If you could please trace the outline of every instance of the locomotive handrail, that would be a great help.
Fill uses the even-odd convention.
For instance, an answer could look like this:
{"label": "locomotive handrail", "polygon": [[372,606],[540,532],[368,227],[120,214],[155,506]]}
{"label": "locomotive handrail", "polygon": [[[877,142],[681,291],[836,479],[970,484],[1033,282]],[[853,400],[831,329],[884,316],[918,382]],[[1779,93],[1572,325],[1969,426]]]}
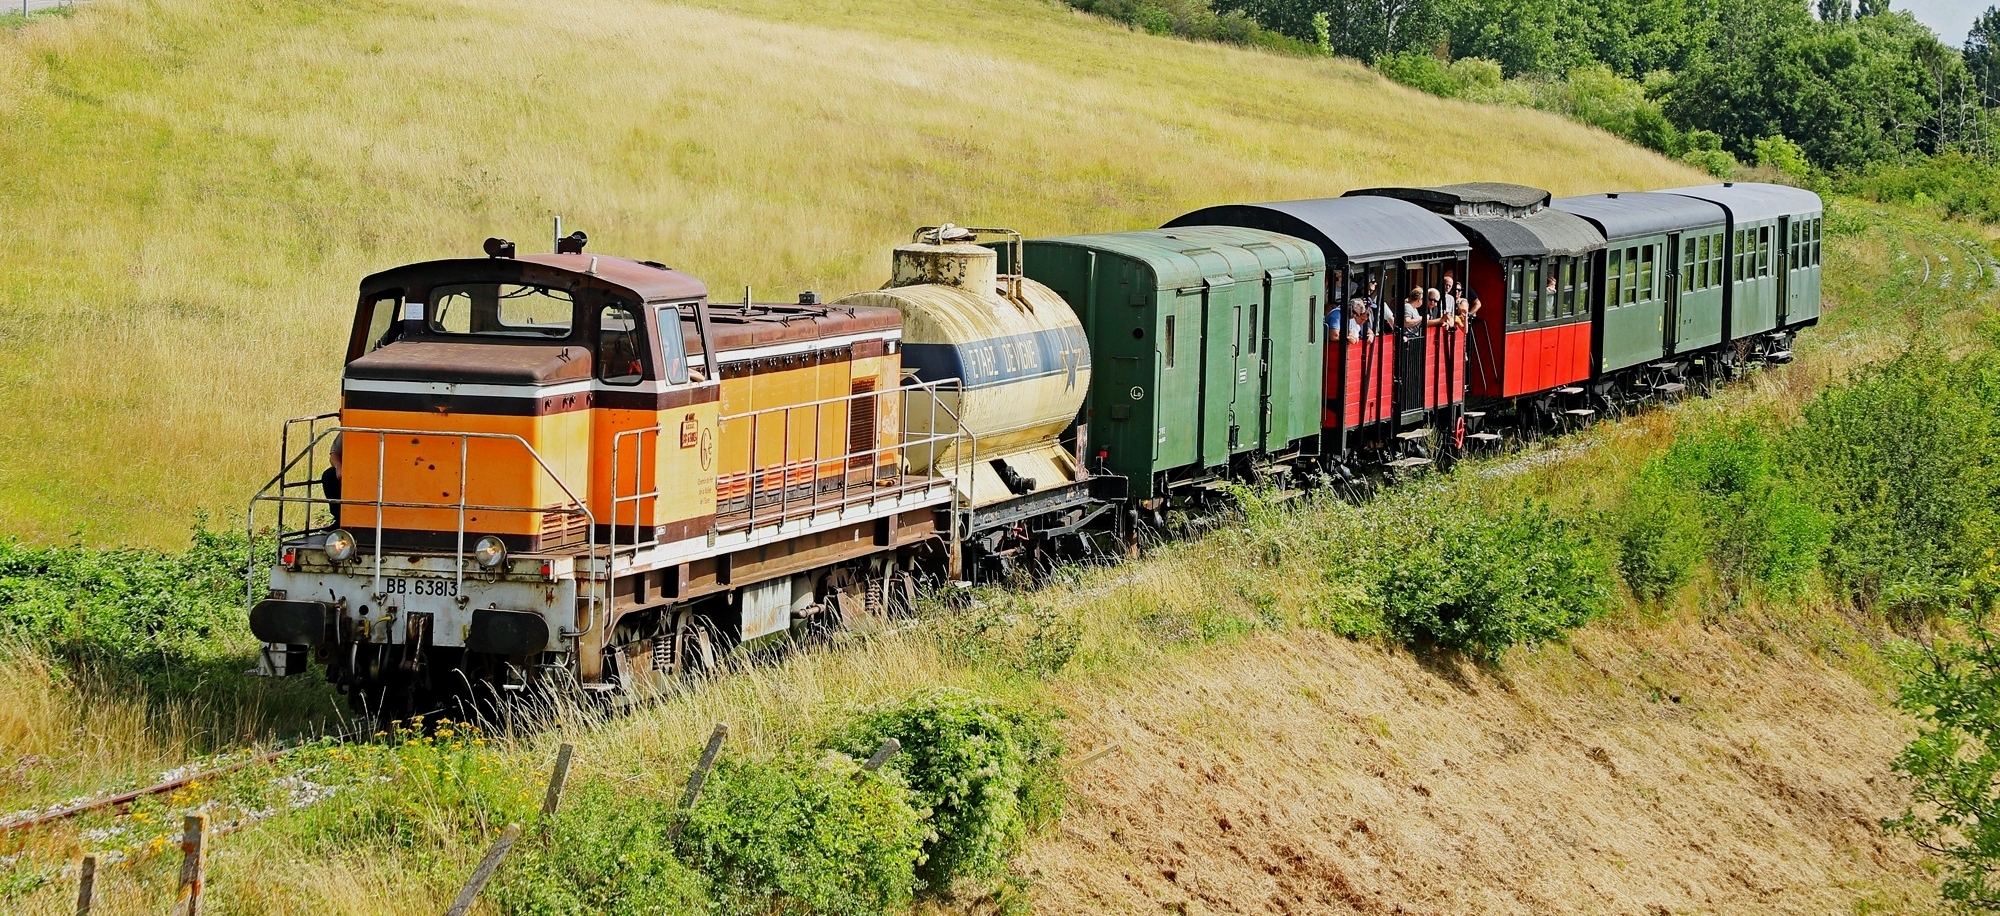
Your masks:
{"label": "locomotive handrail", "polygon": [[[277,474],[251,497],[246,510],[250,560],[255,560],[255,509],[261,501],[279,505],[280,523],[277,536],[280,546],[288,538],[312,533],[310,528],[288,533],[282,526],[284,507],[293,503],[306,504],[309,524],[312,505],[366,505],[374,508],[373,589],[376,596],[382,594],[383,508],[456,510],[458,537],[454,546],[455,583],[459,594],[463,594],[465,547],[465,519],[467,511],[551,513],[585,518],[587,555],[595,559],[595,519],[587,504],[577,498],[575,491],[524,438],[516,434],[338,426],[319,429],[317,422],[336,415],[323,414],[287,420],[282,447],[289,448],[291,426],[301,422],[311,423],[312,436],[299,453],[285,461]],[[569,500],[569,505],[529,506],[478,505],[467,502],[466,489],[470,439],[509,440],[519,444]],[[386,438],[406,435],[416,437],[457,438],[461,446],[458,499],[455,503],[403,502],[386,500]],[[375,500],[285,496],[285,490],[311,486],[312,480],[292,482],[289,475],[303,459],[312,468],[318,444],[329,436],[351,433],[376,436],[378,443]],[[246,601],[255,605],[257,574],[254,564],[247,572]],[[587,597],[593,629],[602,604],[596,588]]]}

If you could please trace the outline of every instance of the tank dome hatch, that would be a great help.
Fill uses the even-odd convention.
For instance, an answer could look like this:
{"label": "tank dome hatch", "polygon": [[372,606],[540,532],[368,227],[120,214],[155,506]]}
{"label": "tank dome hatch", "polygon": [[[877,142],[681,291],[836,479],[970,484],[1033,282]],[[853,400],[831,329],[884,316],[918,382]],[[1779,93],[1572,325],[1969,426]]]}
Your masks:
{"label": "tank dome hatch", "polygon": [[[1020,308],[1032,310],[1034,305],[1022,295],[1022,277],[1018,272],[1022,251],[1022,235],[1013,229],[962,227],[946,223],[917,229],[910,243],[896,248],[892,258],[892,276],[885,289],[931,284],[962,288],[984,296],[989,290],[1003,296]],[[983,236],[1002,236],[1015,273],[1000,274],[997,248],[976,243]]]}

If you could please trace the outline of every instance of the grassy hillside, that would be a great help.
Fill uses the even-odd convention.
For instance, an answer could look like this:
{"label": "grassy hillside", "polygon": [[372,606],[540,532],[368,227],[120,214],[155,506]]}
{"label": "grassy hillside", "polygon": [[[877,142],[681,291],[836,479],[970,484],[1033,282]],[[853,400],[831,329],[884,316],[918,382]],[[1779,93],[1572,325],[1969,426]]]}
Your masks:
{"label": "grassy hillside", "polygon": [[1332,194],[1358,185],[1505,178],[1568,193],[1699,181],[1701,175],[1554,116],[1452,103],[1387,83],[1359,66],[1142,36],[1039,0],[968,3],[589,0],[561,4],[508,0],[104,0],[0,35],[0,254],[0,533],[107,544],[178,542],[197,508],[231,519],[271,469],[277,420],[335,405],[338,351],[360,275],[407,260],[474,253],[489,234],[543,247],[552,213],[589,232],[597,250],[661,259],[706,279],[717,295],[839,293],[880,284],[888,250],[916,225],[948,220],[1048,233],[1145,227],[1211,202]]}

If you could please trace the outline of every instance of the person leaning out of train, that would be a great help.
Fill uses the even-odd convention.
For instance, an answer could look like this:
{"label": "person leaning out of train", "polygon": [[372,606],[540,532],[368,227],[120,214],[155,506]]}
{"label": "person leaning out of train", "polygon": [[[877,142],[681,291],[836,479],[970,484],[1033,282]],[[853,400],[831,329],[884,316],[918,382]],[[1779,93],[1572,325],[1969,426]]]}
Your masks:
{"label": "person leaning out of train", "polygon": [[1450,306],[1445,304],[1440,289],[1431,287],[1427,292],[1427,306],[1424,323],[1426,327],[1453,327],[1456,319]]}
{"label": "person leaning out of train", "polygon": [[1366,299],[1356,299],[1350,305],[1350,314],[1345,324],[1344,337],[1348,342],[1360,342],[1375,337],[1372,327],[1372,314]]}
{"label": "person leaning out of train", "polygon": [[336,501],[341,500],[342,448],[342,437],[337,432],[330,442],[328,455],[329,465],[321,472],[320,481],[323,498]]}
{"label": "person leaning out of train", "polygon": [[1399,326],[1405,338],[1414,338],[1420,336],[1427,321],[1423,312],[1424,294],[1422,288],[1412,288],[1406,296],[1401,310]]}

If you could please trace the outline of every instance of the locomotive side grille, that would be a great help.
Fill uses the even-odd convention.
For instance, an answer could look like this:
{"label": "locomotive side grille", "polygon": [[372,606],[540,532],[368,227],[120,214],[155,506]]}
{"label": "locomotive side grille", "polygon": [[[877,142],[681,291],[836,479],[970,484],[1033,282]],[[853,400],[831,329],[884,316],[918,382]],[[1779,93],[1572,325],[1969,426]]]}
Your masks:
{"label": "locomotive side grille", "polygon": [[876,389],[876,379],[871,377],[852,381],[851,393],[856,397],[849,401],[848,453],[852,456],[850,463],[852,467],[866,467],[873,463],[874,457],[871,453],[877,446],[877,399],[873,395]]}
{"label": "locomotive side grille", "polygon": [[588,520],[584,516],[549,512],[541,515],[539,547],[544,550],[552,548],[582,545],[587,541]]}

